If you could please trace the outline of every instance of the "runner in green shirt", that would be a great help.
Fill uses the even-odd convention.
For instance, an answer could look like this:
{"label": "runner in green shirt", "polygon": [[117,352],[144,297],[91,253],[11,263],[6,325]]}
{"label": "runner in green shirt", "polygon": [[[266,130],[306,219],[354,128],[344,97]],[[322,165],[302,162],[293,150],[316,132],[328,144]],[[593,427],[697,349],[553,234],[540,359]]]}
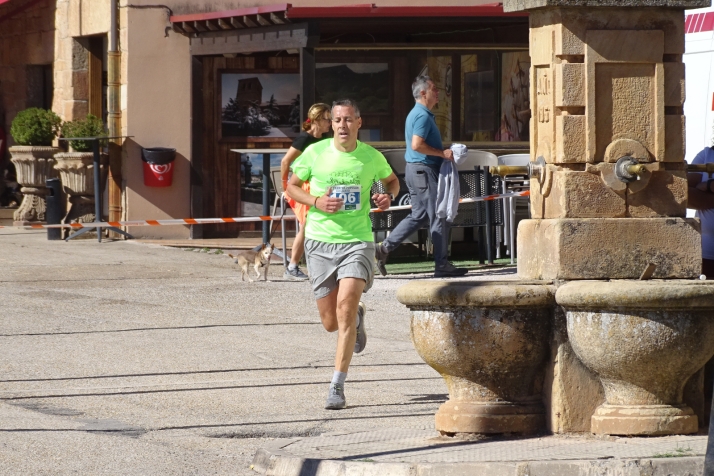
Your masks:
{"label": "runner in green shirt", "polygon": [[[307,216],[305,249],[309,274],[323,326],[329,332],[338,331],[335,367],[326,405],[327,409],[345,409],[344,383],[353,353],[360,353],[366,345],[365,317],[366,308],[359,298],[371,287],[374,276],[375,248],[369,215],[371,186],[377,179],[383,183],[388,193],[371,195],[372,199],[381,210],[388,209],[394,196],[399,193],[399,183],[383,155],[370,146],[356,140],[362,123],[356,102],[347,99],[334,102],[332,110],[332,125],[335,139],[322,141],[309,147],[292,165],[293,174],[288,185],[288,192],[296,201],[314,207]],[[310,193],[305,192],[301,187],[304,181],[311,181]]]}

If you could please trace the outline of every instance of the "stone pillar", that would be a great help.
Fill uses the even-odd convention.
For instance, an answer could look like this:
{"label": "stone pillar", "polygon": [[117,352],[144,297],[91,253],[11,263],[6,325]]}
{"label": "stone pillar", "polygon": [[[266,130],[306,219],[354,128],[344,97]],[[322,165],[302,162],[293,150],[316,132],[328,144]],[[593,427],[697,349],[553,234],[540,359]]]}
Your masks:
{"label": "stone pillar", "polygon": [[[699,223],[686,217],[687,182],[684,156],[684,63],[684,9],[708,6],[710,0],[631,0],[621,9],[622,2],[613,0],[505,0],[505,11],[530,10],[531,94],[531,159],[544,158],[546,165],[542,180],[531,182],[531,214],[535,220],[522,223],[518,234],[519,276],[524,279],[637,279],[650,262],[657,265],[654,278],[696,278],[700,273]],[[645,166],[638,180],[626,183],[616,178],[616,164],[622,156]]]}
{"label": "stone pillar", "polygon": [[[710,6],[707,0],[504,0],[504,11],[530,11],[531,95],[531,161],[543,163],[541,176],[531,179],[531,219],[520,223],[518,234],[519,278],[563,281],[637,279],[648,269],[648,278],[695,279],[701,270],[701,248],[698,219],[686,219],[687,184],[684,157],[684,9]],[[609,434],[669,434],[697,432],[696,416],[683,401],[683,386],[714,350],[697,353],[693,341],[714,331],[701,307],[714,293],[714,286],[706,282],[692,288],[693,281],[654,281],[643,285],[640,281],[569,283],[558,290],[555,301],[564,308],[567,325],[567,341],[562,334],[552,343],[554,359],[548,372],[550,427],[555,432],[586,431]],[[597,406],[589,422],[585,414]]]}

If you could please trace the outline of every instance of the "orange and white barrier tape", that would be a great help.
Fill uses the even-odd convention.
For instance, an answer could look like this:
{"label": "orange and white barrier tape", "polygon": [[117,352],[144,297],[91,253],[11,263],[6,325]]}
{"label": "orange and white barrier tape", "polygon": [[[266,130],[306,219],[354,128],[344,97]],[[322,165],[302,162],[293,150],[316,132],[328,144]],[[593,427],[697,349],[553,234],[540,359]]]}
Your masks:
{"label": "orange and white barrier tape", "polygon": [[[195,225],[270,221],[293,220],[297,218],[293,215],[274,216],[241,217],[229,218],[198,218],[147,220],[117,221],[61,224],[44,225],[40,224],[35,224],[23,226],[0,226],[0,228],[45,229],[67,228],[78,229],[86,228],[147,226]],[[470,198],[460,199],[459,203],[470,203],[516,197],[526,197],[530,195],[530,191],[519,192]],[[389,211],[398,211],[411,209],[411,205],[390,207],[387,211],[377,208],[369,210],[374,213]]]}

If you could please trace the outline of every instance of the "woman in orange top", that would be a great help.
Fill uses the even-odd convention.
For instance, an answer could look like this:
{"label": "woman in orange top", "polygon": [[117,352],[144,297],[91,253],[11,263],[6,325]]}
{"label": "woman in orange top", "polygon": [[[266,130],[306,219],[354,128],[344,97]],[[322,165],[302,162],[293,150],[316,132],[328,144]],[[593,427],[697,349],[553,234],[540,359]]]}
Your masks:
{"label": "woman in orange top", "polygon": [[[331,129],[331,109],[329,105],[322,103],[317,103],[310,107],[307,120],[302,125],[303,130],[293,142],[291,146],[281,161],[281,173],[283,190],[287,189],[288,175],[291,164],[297,159],[308,146],[323,139],[325,134]],[[296,202],[285,193],[288,202],[293,209],[299,223],[299,230],[293,242],[290,263],[284,274],[284,279],[297,280],[307,280],[308,276],[299,269],[298,264],[304,253],[304,229],[305,221],[309,207]],[[310,186],[306,181],[303,185],[303,189],[309,192]]]}

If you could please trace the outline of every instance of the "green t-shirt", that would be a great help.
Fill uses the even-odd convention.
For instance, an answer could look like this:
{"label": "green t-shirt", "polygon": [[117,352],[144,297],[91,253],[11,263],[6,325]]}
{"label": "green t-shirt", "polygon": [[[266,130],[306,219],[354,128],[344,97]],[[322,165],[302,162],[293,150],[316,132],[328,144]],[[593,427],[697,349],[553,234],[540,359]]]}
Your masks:
{"label": "green t-shirt", "polygon": [[371,222],[369,218],[371,187],[374,182],[388,177],[392,171],[384,156],[372,147],[358,141],[356,149],[349,153],[338,151],[333,144],[333,138],[311,145],[292,165],[293,173],[302,180],[310,182],[310,193],[314,196],[323,196],[329,188],[333,188],[332,194],[337,194],[345,200],[345,210],[334,213],[327,213],[316,208],[311,208],[306,219],[305,238],[328,243],[372,242],[373,238]]}

